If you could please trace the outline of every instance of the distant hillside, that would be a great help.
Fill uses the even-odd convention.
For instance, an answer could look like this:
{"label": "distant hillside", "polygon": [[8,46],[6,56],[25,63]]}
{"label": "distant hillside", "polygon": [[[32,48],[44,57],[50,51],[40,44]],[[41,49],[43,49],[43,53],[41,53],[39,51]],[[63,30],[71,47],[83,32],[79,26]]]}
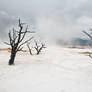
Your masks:
{"label": "distant hillside", "polygon": [[56,43],[60,45],[66,45],[79,46],[89,46],[87,45],[92,44],[92,41],[87,39],[78,38],[74,38],[70,41],[64,41],[60,39],[59,40],[58,39]]}
{"label": "distant hillside", "polygon": [[86,46],[90,44],[92,44],[92,41],[90,40],[79,38],[74,38],[71,42],[72,45],[77,45]]}

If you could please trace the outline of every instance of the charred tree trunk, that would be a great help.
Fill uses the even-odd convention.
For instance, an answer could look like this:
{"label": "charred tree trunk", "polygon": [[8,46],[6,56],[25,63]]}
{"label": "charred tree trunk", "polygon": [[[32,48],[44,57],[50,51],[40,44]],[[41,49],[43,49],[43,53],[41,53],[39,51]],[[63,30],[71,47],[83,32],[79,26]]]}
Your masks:
{"label": "charred tree trunk", "polygon": [[41,51],[39,50],[38,50],[37,53],[38,56]]}
{"label": "charred tree trunk", "polygon": [[30,55],[34,55],[32,53],[32,51],[28,43],[27,42],[27,46],[29,50]]}
{"label": "charred tree trunk", "polygon": [[11,53],[11,54],[9,62],[9,65],[13,65],[14,63],[15,58],[16,54],[16,52],[15,52]]}

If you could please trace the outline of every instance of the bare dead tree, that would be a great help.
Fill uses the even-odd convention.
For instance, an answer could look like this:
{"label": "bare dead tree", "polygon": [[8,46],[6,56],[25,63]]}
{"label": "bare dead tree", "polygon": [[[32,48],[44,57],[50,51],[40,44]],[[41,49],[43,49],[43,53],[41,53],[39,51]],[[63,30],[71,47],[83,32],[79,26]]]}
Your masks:
{"label": "bare dead tree", "polygon": [[30,53],[31,56],[32,54],[32,50],[30,46],[30,43],[27,43],[27,46]]}
{"label": "bare dead tree", "polygon": [[89,52],[88,55],[92,60],[92,53]]}
{"label": "bare dead tree", "polygon": [[[87,35],[92,42],[92,29],[88,29],[90,30],[88,32],[84,30],[83,29],[83,33]],[[92,57],[92,53],[89,52],[88,55],[91,59]],[[89,45],[92,49],[92,44],[90,44]]]}
{"label": "bare dead tree", "polygon": [[35,54],[39,55],[43,48],[47,48],[46,47],[44,43],[40,43],[40,46],[39,44],[36,40],[35,42],[35,47],[34,47],[37,53]]}
{"label": "bare dead tree", "polygon": [[11,29],[8,34],[9,38],[9,43],[6,42],[4,43],[11,46],[11,53],[9,61],[9,65],[13,65],[14,63],[15,58],[16,54],[18,51],[22,51],[23,47],[23,45],[30,41],[30,39],[31,41],[33,37],[31,37],[27,40],[24,40],[25,37],[27,33],[30,33],[30,31],[28,31],[28,25],[24,30],[24,26],[22,26],[26,23],[21,23],[20,19],[19,18],[18,25],[19,29],[17,32],[17,30],[13,28],[11,32]]}

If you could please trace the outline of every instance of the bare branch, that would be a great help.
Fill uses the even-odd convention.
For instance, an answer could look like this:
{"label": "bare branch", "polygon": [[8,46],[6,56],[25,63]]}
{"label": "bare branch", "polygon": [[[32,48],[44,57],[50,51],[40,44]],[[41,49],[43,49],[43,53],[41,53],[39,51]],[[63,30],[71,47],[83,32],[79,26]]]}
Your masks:
{"label": "bare branch", "polygon": [[6,45],[12,45],[10,43],[4,42]]}
{"label": "bare branch", "polygon": [[30,54],[31,55],[32,55],[32,51],[29,45],[31,44],[29,43],[27,43],[27,46],[29,50]]}
{"label": "bare branch", "polygon": [[17,50],[18,51],[22,51],[23,47],[22,47]]}
{"label": "bare branch", "polygon": [[13,47],[13,40],[11,36],[11,31],[9,31],[8,35],[9,33],[9,36],[11,47]]}
{"label": "bare branch", "polygon": [[21,32],[22,35],[23,33],[22,39],[21,37],[20,42],[23,40],[27,32],[28,28],[28,27],[27,25],[25,32]]}
{"label": "bare branch", "polygon": [[28,42],[34,38],[32,36],[31,38],[27,40],[21,44],[19,45],[17,50],[21,48],[20,47]]}
{"label": "bare branch", "polygon": [[92,36],[88,33],[86,31],[82,31],[91,39],[92,39]]}
{"label": "bare branch", "polygon": [[28,31],[28,33],[37,33],[34,31]]}
{"label": "bare branch", "polygon": [[[83,31],[92,41],[92,33],[92,29],[89,29],[89,31],[91,31],[90,33],[89,33],[85,31]],[[88,55],[91,59],[92,57],[92,53],[89,52]],[[92,48],[92,44],[90,42],[89,46]]]}

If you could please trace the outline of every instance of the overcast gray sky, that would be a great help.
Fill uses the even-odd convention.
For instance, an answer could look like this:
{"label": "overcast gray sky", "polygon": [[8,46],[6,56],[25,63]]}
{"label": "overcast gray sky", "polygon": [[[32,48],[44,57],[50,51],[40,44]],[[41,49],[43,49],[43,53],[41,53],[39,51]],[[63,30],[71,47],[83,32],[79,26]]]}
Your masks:
{"label": "overcast gray sky", "polygon": [[78,37],[82,36],[82,31],[83,29],[87,29],[92,26],[92,1],[90,0],[0,0],[0,38],[5,38],[6,34],[7,33],[9,28],[16,23],[18,18],[20,18],[27,22],[28,24],[33,26],[34,29],[32,30],[35,30],[44,37],[50,39],[70,39],[74,37]]}

